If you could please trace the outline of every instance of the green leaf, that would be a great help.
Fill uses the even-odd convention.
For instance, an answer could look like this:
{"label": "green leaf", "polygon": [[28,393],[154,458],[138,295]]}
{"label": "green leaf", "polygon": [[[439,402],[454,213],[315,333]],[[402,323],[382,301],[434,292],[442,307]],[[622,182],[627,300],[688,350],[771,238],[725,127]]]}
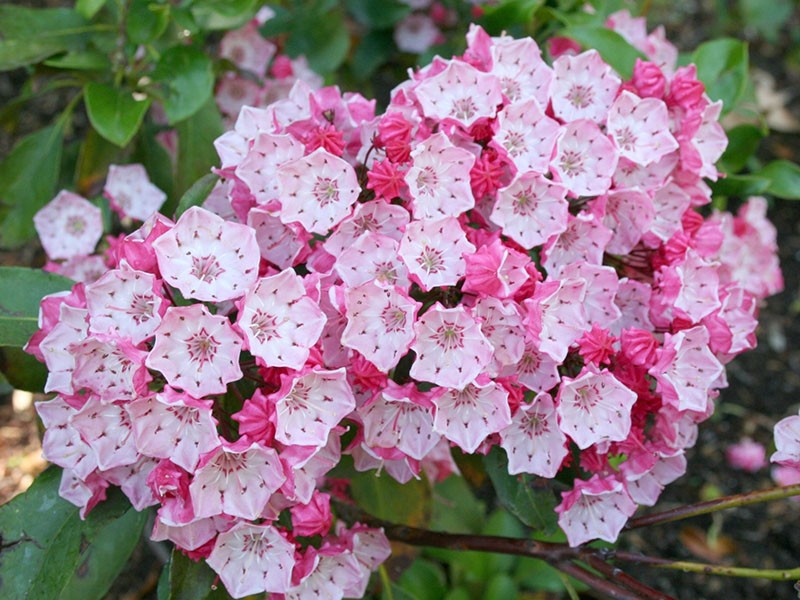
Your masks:
{"label": "green leaf", "polygon": [[99,70],[110,69],[110,61],[106,55],[96,51],[85,51],[82,50],[69,52],[63,55],[48,59],[44,63],[47,67],[71,70]]}
{"label": "green leaf", "polygon": [[752,195],[757,195],[765,192],[770,184],[770,179],[762,176],[758,175],[730,175],[709,184],[711,188],[713,196],[738,196],[742,197]]}
{"label": "green leaf", "polygon": [[75,6],[75,10],[83,17],[88,20],[93,18],[105,4],[107,0],[77,0]]}
{"label": "green leaf", "polygon": [[496,573],[489,582],[483,596],[484,600],[504,600],[518,597],[518,590],[516,582],[510,576],[505,573]]}
{"label": "green leaf", "polygon": [[168,594],[164,599],[169,600],[221,600],[229,598],[223,586],[218,584],[214,588],[217,575],[204,561],[195,562],[177,550],[173,550],[169,564],[164,568],[168,571],[167,582]]}
{"label": "green leaf", "polygon": [[48,375],[47,367],[31,355],[16,347],[0,347],[0,370],[13,388],[34,393],[43,393]]}
{"label": "green leaf", "polygon": [[357,473],[351,480],[351,492],[353,497],[362,509],[374,516],[391,522],[417,526],[422,526],[427,524],[429,520],[431,499],[430,488],[427,482],[423,480],[412,479],[405,484],[401,484],[387,474],[376,475],[374,471]]}
{"label": "green leaf", "polygon": [[3,220],[0,226],[0,247],[7,248],[17,247],[33,239],[36,234],[33,224],[33,215],[54,197],[59,175],[62,152],[64,120],[59,120],[56,124],[40,130],[21,139],[0,164],[0,202],[8,208],[3,211]]}
{"label": "green leaf", "polygon": [[788,160],[776,160],[769,163],[759,171],[757,175],[768,180],[769,182],[766,192],[779,198],[795,200],[800,199],[800,166]]}
{"label": "green leaf", "polygon": [[259,29],[260,33],[265,37],[274,37],[280,34],[287,33],[292,30],[294,23],[294,13],[286,8],[278,5],[270,6],[276,14],[264,23]]}
{"label": "green leaf", "polygon": [[754,28],[769,42],[774,44],[778,41],[781,29],[792,15],[797,3],[792,0],[771,0],[767,6],[762,0],[739,0],[742,23],[746,23],[748,28]]}
{"label": "green leaf", "polygon": [[760,143],[766,132],[760,127],[748,124],[744,124],[734,127],[726,132],[728,137],[728,145],[724,153],[720,159],[719,166],[722,171],[730,174],[739,172],[744,168],[747,162],[755,153]]}
{"label": "green leaf", "polygon": [[256,11],[258,4],[256,0],[197,0],[190,6],[194,18],[203,30],[235,29],[243,25],[252,18]]}
{"label": "green leaf", "polygon": [[85,520],[80,520],[78,508],[58,496],[61,470],[52,467],[39,476],[29,490],[0,508],[0,530],[3,544],[0,550],[0,598],[35,598],[59,600],[91,600],[103,598],[114,579],[124,565],[140,536],[147,514],[136,512],[120,491],[112,490],[107,499],[92,510]]}
{"label": "green leaf", "polygon": [[[221,115],[212,97],[200,110],[191,117],[179,123],[176,128],[178,135],[178,149],[174,193],[176,197],[180,197],[198,179],[209,173],[211,167],[218,164],[218,158],[212,142],[224,131]],[[162,209],[165,214],[169,214],[178,206],[167,204]]]}
{"label": "green leaf", "polygon": [[494,6],[490,5],[484,6],[484,13],[479,22],[490,35],[499,35],[504,31],[517,25],[530,23],[536,13],[543,4],[542,0],[506,0]]}
{"label": "green leaf", "polygon": [[[321,74],[326,74],[333,71],[341,65],[347,55],[350,44],[350,37],[341,9],[327,12],[313,11],[299,14],[286,45],[285,50],[290,56],[295,57],[305,55],[312,69]],[[315,35],[309,35],[308,31],[313,31]]]}
{"label": "green leaf", "polygon": [[463,477],[453,475],[434,486],[433,495],[432,513],[430,525],[430,529],[454,533],[479,533],[485,520],[485,508],[484,503],[477,500]]}
{"label": "green leaf", "polygon": [[40,270],[14,266],[0,267],[0,289],[5,290],[0,297],[0,346],[9,346],[22,347],[38,328],[39,301],[46,295],[70,289],[75,283],[67,278]]}
{"label": "green leaf", "polygon": [[[137,138],[137,143],[129,162],[137,162],[143,164],[153,183],[167,194],[168,198],[167,202],[173,211],[177,204],[177,200],[174,195],[175,176],[173,158],[163,145],[156,138],[157,128],[146,122],[140,134]],[[171,214],[165,210],[164,214]]]}
{"label": "green leaf", "polygon": [[505,452],[498,447],[494,447],[484,459],[486,470],[490,477],[501,504],[524,523],[537,531],[549,532],[554,530],[557,526],[557,516],[554,510],[557,503],[552,490],[546,487],[541,487],[542,479],[526,474],[513,476],[508,474],[508,461]]}
{"label": "green leaf", "polygon": [[131,93],[105,84],[90,82],[84,88],[87,113],[92,126],[106,139],[120,147],[126,146],[137,132],[151,102],[149,98],[140,101],[133,98]]}
{"label": "green leaf", "polygon": [[170,5],[157,3],[150,0],[134,0],[129,7],[126,22],[126,29],[129,40],[136,45],[147,44],[158,39],[166,30],[169,23],[170,13]]}
{"label": "green leaf", "polygon": [[153,74],[153,80],[161,83],[164,96],[163,103],[164,109],[170,124],[175,124],[197,113],[211,97],[214,80],[211,61],[205,53],[193,46],[174,46],[165,51],[159,61]]}
{"label": "green leaf", "polygon": [[185,211],[194,206],[200,206],[208,197],[220,177],[213,173],[208,173],[193,184],[184,194],[181,198],[174,215],[175,219],[179,218]]}
{"label": "green leaf", "polygon": [[128,161],[128,154],[122,149],[99,134],[93,127],[89,127],[80,146],[74,173],[75,186],[77,190],[86,190],[99,189],[98,186],[107,178],[108,168],[111,164],[121,164]]}
{"label": "green leaf", "polygon": [[31,8],[10,4],[0,5],[0,35],[6,39],[27,39],[39,34],[62,35],[66,32],[71,33],[87,24],[86,20],[74,10],[66,8]]}
{"label": "green leaf", "polygon": [[76,11],[64,8],[36,9],[12,5],[0,6],[0,35],[3,39],[0,43],[0,71],[7,70],[38,62],[54,54],[71,49],[76,49],[84,43],[88,32],[98,30],[98,26],[88,26],[84,18]]}
{"label": "green leaf", "polygon": [[394,41],[390,31],[371,31],[362,38],[355,50],[350,62],[353,75],[360,81],[367,80],[381,65],[386,63],[395,51]]}
{"label": "green leaf", "polygon": [[736,106],[746,89],[749,69],[748,48],[746,43],[735,39],[724,38],[714,40],[701,44],[691,56],[691,61],[697,65],[697,78],[705,84],[707,93],[712,100],[723,100],[722,115],[726,114]]}
{"label": "green leaf", "polygon": [[602,26],[576,25],[567,28],[560,33],[561,36],[572,38],[578,42],[586,49],[596,49],[604,60],[625,79],[632,78],[633,70],[637,58],[645,60],[645,56],[630,44],[619,34]]}
{"label": "green leaf", "polygon": [[398,586],[419,600],[440,600],[446,592],[446,576],[441,566],[425,559],[418,558],[403,572],[397,582]]}
{"label": "green leaf", "polygon": [[376,29],[389,28],[411,12],[411,7],[407,4],[394,0],[381,0],[381,2],[376,2],[373,0],[346,0],[346,5],[347,9],[358,22],[370,29]]}

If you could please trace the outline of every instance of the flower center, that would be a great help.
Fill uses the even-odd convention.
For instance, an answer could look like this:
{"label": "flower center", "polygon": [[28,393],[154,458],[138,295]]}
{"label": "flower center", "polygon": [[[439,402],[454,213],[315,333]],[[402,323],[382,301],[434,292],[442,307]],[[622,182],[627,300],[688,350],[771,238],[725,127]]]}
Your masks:
{"label": "flower center", "polygon": [[464,347],[464,333],[465,328],[455,323],[450,323],[446,322],[437,328],[433,336],[433,341],[445,352],[451,351]]}
{"label": "flower center", "polygon": [[571,104],[577,108],[584,108],[590,105],[593,100],[593,92],[591,88],[587,86],[577,84],[573,84],[567,96],[567,98]]}
{"label": "flower center", "polygon": [[220,342],[216,340],[203,328],[198,332],[185,341],[189,354],[190,359],[201,364],[213,360],[220,345]]}
{"label": "flower center", "polygon": [[213,255],[202,257],[192,256],[192,263],[191,274],[199,280],[205,282],[212,282],[225,271]]}
{"label": "flower center", "polygon": [[416,260],[417,264],[421,266],[428,274],[440,272],[444,267],[444,257],[443,252],[439,250],[426,245],[422,252]]}
{"label": "flower center", "polygon": [[321,206],[324,207],[338,200],[339,195],[338,188],[336,181],[325,177],[317,177],[316,183],[314,185],[312,193]]}

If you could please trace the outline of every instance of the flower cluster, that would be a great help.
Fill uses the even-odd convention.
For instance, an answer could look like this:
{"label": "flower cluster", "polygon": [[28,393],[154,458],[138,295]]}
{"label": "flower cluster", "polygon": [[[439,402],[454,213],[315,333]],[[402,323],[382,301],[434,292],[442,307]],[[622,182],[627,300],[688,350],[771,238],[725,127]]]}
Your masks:
{"label": "flower cluster", "polygon": [[[103,218],[101,208],[79,195],[63,189],[53,200],[35,214],[34,225],[49,261],[44,269],[83,283],[93,282],[108,270],[107,262],[102,254],[95,252],[103,233]],[[142,164],[115,165],[111,164],[103,191],[111,209],[125,222],[144,221],[160,210],[167,195],[151,182]]]}
{"label": "flower cluster", "polygon": [[137,507],[159,505],[153,535],[209,562],[235,597],[266,591],[291,598],[360,596],[370,571],[389,554],[381,531],[332,524],[331,495],[347,493],[326,475],[348,453],[358,471],[379,470],[403,483],[415,477],[441,478],[455,471],[451,449],[474,454],[498,445],[507,453],[509,473],[573,480],[556,511],[571,545],[597,538],[613,541],[638,505],[653,505],[663,488],[685,471],[684,452],[696,439],[697,425],[712,413],[718,389],[725,386],[724,364],[754,345],[758,302],[782,286],[763,198],[751,199],[736,217],[717,213],[706,219],[696,209],[711,201],[705,178],[718,178],[714,164],[726,145],[718,104],[710,101],[692,66],[676,68],[673,61],[639,62],[626,82],[593,50],[545,62],[534,40],[491,36],[473,26],[464,56],[433,61],[396,88],[384,115],[360,95],[296,83],[288,97],[263,108],[243,108],[233,128],[217,140],[221,180],[203,208],[193,207],[173,222],[159,215],[113,246],[114,267],[95,282],[43,300],[40,330],[27,346],[51,371],[46,389],[59,395],[36,406],[45,424],[44,454],[65,469],[61,494],[87,510],[103,498],[108,484],[119,485]]}
{"label": "flower cluster", "polygon": [[273,40],[263,37],[259,30],[260,26],[275,16],[270,7],[263,7],[252,20],[239,29],[226,33],[219,43],[219,57],[228,60],[235,69],[224,73],[217,83],[215,93],[215,100],[222,114],[228,119],[234,119],[243,106],[263,106],[286,96],[296,81],[303,80],[312,87],[319,88],[322,84],[322,78],[309,68],[306,58],[302,56],[292,58],[278,51],[278,47]]}

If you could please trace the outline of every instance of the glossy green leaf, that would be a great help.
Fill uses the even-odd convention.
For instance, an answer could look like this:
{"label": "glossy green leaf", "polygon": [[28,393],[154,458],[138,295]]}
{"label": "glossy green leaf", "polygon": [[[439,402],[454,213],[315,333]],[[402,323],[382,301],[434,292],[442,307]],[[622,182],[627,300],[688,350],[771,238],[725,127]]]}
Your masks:
{"label": "glossy green leaf", "polygon": [[731,174],[741,171],[745,166],[747,162],[755,153],[765,133],[762,128],[749,124],[742,124],[731,129],[726,132],[728,137],[728,145],[719,162],[719,167],[723,172]]}
{"label": "glossy green leaf", "polygon": [[379,67],[387,62],[396,50],[394,41],[390,31],[371,31],[361,39],[352,56],[350,63],[353,74],[357,79],[362,81],[368,79]]}
{"label": "glossy green leaf", "polygon": [[75,283],[67,278],[37,269],[13,266],[0,267],[0,289],[4,290],[0,298],[0,346],[22,347],[38,328],[39,301],[46,295],[70,289]]}
{"label": "glossy green leaf", "polygon": [[747,86],[749,64],[747,43],[737,40],[724,38],[714,40],[701,44],[691,56],[691,61],[697,65],[697,78],[705,84],[707,93],[712,100],[723,100],[722,115],[733,109],[741,98]]}
{"label": "glossy green leaf", "polygon": [[211,61],[204,52],[194,46],[173,46],[162,55],[153,74],[153,80],[162,83],[163,101],[164,109],[170,124],[175,124],[197,113],[211,97],[214,81]]}
{"label": "glossy green leaf", "polygon": [[64,8],[37,9],[7,4],[0,7],[0,49],[0,71],[7,70],[38,62],[52,55],[66,50],[78,48],[84,41],[87,33],[98,30],[97,26],[88,26],[84,18],[76,11]]}
{"label": "glossy green leaf", "polygon": [[[143,164],[152,181],[156,186],[167,194],[168,198],[167,202],[169,210],[173,212],[177,204],[177,199],[174,194],[175,178],[173,157],[156,137],[158,129],[146,121],[139,136],[137,136],[137,143],[133,153],[130,158],[130,162],[136,162]],[[172,214],[165,210],[163,214]]]}
{"label": "glossy green leaf", "polygon": [[516,583],[507,573],[496,573],[489,581],[483,595],[484,600],[505,600],[518,597],[518,588]]}
{"label": "glossy green leaf", "polygon": [[[312,69],[322,74],[331,72],[340,66],[346,57],[350,46],[350,35],[341,10],[336,10],[324,12],[316,10],[299,14],[293,28],[285,49],[288,54],[293,57],[305,55]],[[308,31],[313,31],[315,35],[309,35]]]}
{"label": "glossy green leaf", "polygon": [[760,194],[764,193],[769,186],[770,182],[768,178],[757,175],[730,175],[710,184],[711,189],[714,196],[737,196],[741,197]]}
{"label": "glossy green leaf", "polygon": [[196,0],[191,7],[192,13],[197,23],[205,30],[235,29],[243,25],[252,18],[260,4],[255,0]]}
{"label": "glossy green leaf", "polygon": [[140,127],[151,102],[149,98],[142,100],[136,100],[130,92],[105,84],[91,82],[86,85],[84,89],[87,112],[91,124],[104,138],[120,147],[126,146],[137,132]]}
{"label": "glossy green leaf", "polygon": [[769,180],[769,184],[765,192],[780,198],[795,200],[800,199],[800,165],[787,160],[776,160],[769,163],[757,173],[758,176]]}
{"label": "glossy green leaf", "polygon": [[496,445],[484,459],[487,471],[500,501],[511,513],[536,531],[550,532],[557,527],[557,516],[554,510],[557,503],[552,490],[547,487],[541,487],[547,481],[531,475],[509,475],[507,455]]}
{"label": "glossy green leaf", "polygon": [[484,7],[484,13],[480,19],[479,22],[490,35],[499,35],[504,31],[511,28],[516,25],[526,24],[531,21],[536,13],[543,4],[543,0],[503,0],[502,2],[492,5],[490,4]]}
{"label": "glossy green leaf", "polygon": [[362,509],[374,516],[391,522],[417,526],[424,526],[429,522],[431,500],[430,487],[426,481],[413,479],[402,485],[386,473],[377,476],[373,471],[357,473],[351,480],[351,492],[353,497]]}
{"label": "glossy green leaf", "polygon": [[634,66],[637,58],[645,59],[644,55],[631,45],[619,34],[607,28],[601,26],[581,25],[575,25],[563,30],[560,35],[574,39],[586,49],[596,49],[604,60],[625,79],[629,79],[632,75]]}
{"label": "glossy green leaf", "polygon": [[[218,165],[218,158],[212,142],[224,131],[221,115],[212,97],[197,113],[175,126],[178,136],[178,147],[174,194],[179,198],[188,190],[195,181],[209,173],[211,167]],[[169,214],[177,208],[177,204],[173,205],[167,204],[163,209],[165,214]]]}
{"label": "glossy green leaf", "polygon": [[275,15],[264,23],[259,29],[260,33],[265,37],[273,37],[280,34],[286,33],[291,31],[294,24],[294,13],[286,8],[277,5],[270,8],[274,9]]}
{"label": "glossy green leaf", "polygon": [[164,568],[167,572],[165,600],[223,600],[229,598],[222,584],[217,582],[217,574],[203,561],[196,562],[188,558],[181,552],[173,550],[169,564]]}
{"label": "glossy green leaf", "polygon": [[432,514],[430,525],[430,529],[454,533],[479,533],[484,524],[485,516],[485,505],[475,497],[469,486],[463,477],[453,475],[434,485],[433,495]]}
{"label": "glossy green leaf", "polygon": [[451,589],[444,597],[443,600],[471,600],[471,597],[467,589],[461,587]]}
{"label": "glossy green leaf", "polygon": [[166,30],[169,23],[170,13],[170,5],[158,3],[151,0],[133,0],[128,9],[126,21],[126,29],[129,40],[137,45],[150,43],[159,38]]}
{"label": "glossy green leaf", "polygon": [[108,174],[108,167],[112,164],[120,164],[128,161],[129,155],[120,147],[101,136],[93,127],[89,127],[81,143],[76,163],[74,180],[76,189],[81,190],[98,189],[98,185],[104,181]]}
{"label": "glossy green leaf", "polygon": [[26,492],[0,508],[0,531],[2,535],[2,547],[0,551],[0,598],[38,598],[52,600],[91,600],[103,598],[114,579],[124,565],[139,538],[147,515],[135,511],[121,492],[112,489],[107,499],[92,510],[84,521],[80,519],[77,507],[59,497],[58,490],[62,470],[52,467],[39,476],[32,486]]}
{"label": "glossy green leaf", "polygon": [[208,173],[193,184],[184,194],[179,201],[178,206],[175,212],[175,219],[179,218],[185,211],[194,206],[200,206],[208,197],[220,177],[213,173]]}
{"label": "glossy green leaf", "polygon": [[446,576],[442,567],[435,563],[424,559],[418,558],[403,572],[397,582],[398,586],[419,600],[441,600],[446,592]]}
{"label": "glossy green leaf", "polygon": [[773,44],[777,42],[782,28],[791,17],[797,6],[796,0],[770,0],[769,4],[765,4],[764,0],[739,0],[738,2],[741,13],[742,22],[747,24],[747,28],[754,28],[768,41]]}
{"label": "glossy green leaf", "polygon": [[33,223],[33,215],[54,197],[59,176],[62,152],[64,120],[59,120],[56,124],[37,131],[21,139],[0,164],[0,203],[6,206],[0,211],[2,219],[0,226],[0,247],[7,248],[17,247],[33,239],[36,235]]}
{"label": "glossy green leaf", "polygon": [[381,600],[420,600],[416,595],[404,589],[396,583],[391,583],[389,588],[384,588],[381,595]]}
{"label": "glossy green leaf", "polygon": [[107,0],[77,0],[75,4],[75,10],[83,17],[88,20],[93,18],[105,4]]}
{"label": "glossy green leaf", "polygon": [[48,375],[47,367],[31,355],[16,347],[0,347],[0,370],[8,383],[16,389],[37,393],[43,393]]}
{"label": "glossy green leaf", "polygon": [[67,53],[63,55],[48,59],[44,63],[47,67],[69,70],[100,70],[109,69],[111,64],[107,56],[99,52],[93,51],[85,51],[81,50]]}
{"label": "glossy green leaf", "polygon": [[361,24],[371,29],[376,29],[389,28],[411,12],[411,8],[408,4],[395,0],[382,0],[378,3],[373,0],[346,0],[346,6],[351,15]]}

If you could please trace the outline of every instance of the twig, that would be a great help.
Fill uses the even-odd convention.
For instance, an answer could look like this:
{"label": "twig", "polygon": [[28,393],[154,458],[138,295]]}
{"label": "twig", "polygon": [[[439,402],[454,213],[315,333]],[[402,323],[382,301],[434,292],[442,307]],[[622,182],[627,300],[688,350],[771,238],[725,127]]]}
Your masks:
{"label": "twig", "polygon": [[632,591],[649,600],[676,600],[670,596],[650,587],[624,572],[620,568],[610,564],[594,553],[587,554],[585,559],[588,564],[607,578],[613,580]]}
{"label": "twig", "polygon": [[800,483],[795,485],[780,487],[734,495],[694,504],[682,506],[669,510],[632,519],[627,524],[624,530],[628,530],[671,522],[717,511],[800,495]]}
{"label": "twig", "polygon": [[743,577],[765,579],[778,581],[795,580],[800,580],[800,567],[785,569],[763,569],[690,562],[654,557],[632,552],[613,552],[613,558],[622,561],[641,564],[658,568],[732,577]]}
{"label": "twig", "polygon": [[616,600],[646,600],[650,597],[640,595],[630,590],[625,588],[613,581],[605,579],[590,571],[570,561],[554,562],[553,566],[559,570],[588,585],[592,590],[600,594],[604,597]]}

